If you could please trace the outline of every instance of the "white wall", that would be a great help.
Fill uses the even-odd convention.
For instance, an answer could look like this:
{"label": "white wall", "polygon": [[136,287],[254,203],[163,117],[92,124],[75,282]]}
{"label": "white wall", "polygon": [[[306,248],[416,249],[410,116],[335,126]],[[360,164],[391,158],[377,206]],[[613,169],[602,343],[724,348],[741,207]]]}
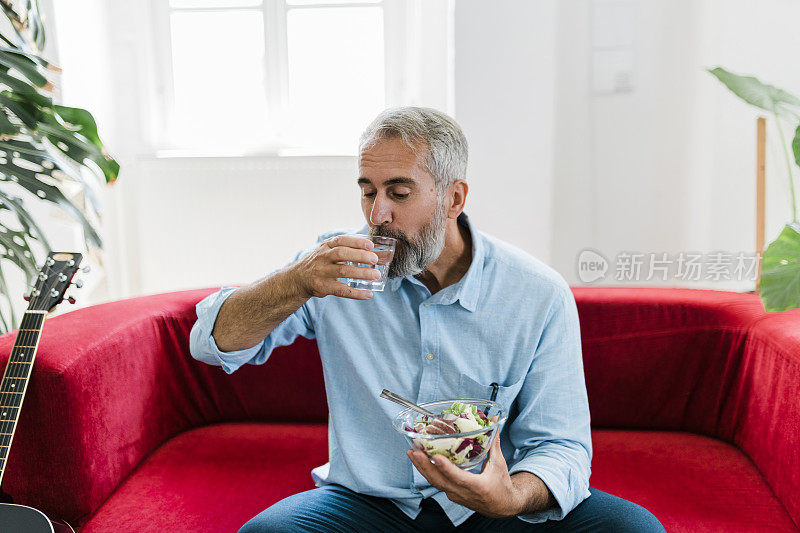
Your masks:
{"label": "white wall", "polygon": [[[763,81],[800,96],[800,71],[797,54],[800,49],[800,31],[796,28],[800,16],[800,2],[789,0],[771,0],[765,3],[754,3],[743,0],[728,1],[712,0],[702,14],[704,24],[716,38],[707,43],[702,58],[704,64],[725,66],[737,72],[754,75]],[[755,131],[755,117],[764,113],[743,103],[712,79],[714,94],[710,94],[712,86],[705,93],[703,103],[709,106],[714,126],[707,139],[711,144],[714,156],[712,189],[719,197],[709,218],[717,223],[711,224],[711,238],[716,246],[729,247],[739,245],[741,233],[747,235],[746,244],[755,239],[751,221],[754,217]],[[791,220],[790,195],[784,155],[778,144],[778,133],[770,116],[768,120],[767,183],[767,243],[777,237],[784,224]],[[795,185],[800,181],[800,170],[795,165]],[[787,139],[792,139],[793,131],[786,130]]]}
{"label": "white wall", "polygon": [[470,145],[470,159],[467,180],[470,186],[466,209],[480,228],[518,246],[546,262],[550,261],[553,160],[553,111],[555,84],[556,0],[529,2],[507,1],[493,2],[490,9],[481,0],[457,0],[455,15],[455,117],[464,130]]}
{"label": "white wall", "polygon": [[137,183],[134,197],[127,199],[135,205],[137,235],[128,248],[131,259],[140,266],[134,283],[143,294],[226,283],[248,283],[291,261],[297,252],[313,244],[318,234],[334,228],[361,227],[364,222],[360,207],[355,159],[351,157],[293,158],[252,157],[248,158],[205,158],[143,159],[136,162]]}
{"label": "white wall", "polygon": [[[800,40],[794,24],[800,15],[800,3],[792,1],[643,0],[636,2],[634,91],[618,94],[591,94],[591,2],[584,0],[559,1],[558,67],[554,177],[552,257],[554,266],[572,282],[577,282],[576,259],[580,249],[595,248],[611,260],[621,251],[655,252],[708,251],[753,252],[755,244],[755,118],[759,113],[739,100],[703,69],[719,65],[739,73],[755,75],[796,94],[800,93],[800,70],[793,67]],[[774,129],[769,131],[767,241],[773,239],[790,218],[787,180]],[[713,288],[752,289],[752,282],[704,282],[691,284]]]}
{"label": "white wall", "polygon": [[[591,90],[591,4],[589,0],[497,1],[455,0],[453,26],[432,40],[453,40],[454,71],[445,73],[445,57],[431,57],[425,77],[436,84],[416,91],[413,103],[450,109],[464,128],[470,143],[468,211],[482,229],[521,247],[552,265],[575,284],[575,260],[581,248],[596,248],[610,258],[622,250],[649,252],[752,250],[754,240],[754,112],[702,69],[718,64],[740,73],[751,73],[796,93],[800,91],[800,70],[791,68],[800,33],[794,30],[800,7],[795,0],[766,0],[755,6],[745,0],[641,0],[636,2],[633,92],[595,96]],[[106,191],[106,270],[84,303],[187,287],[250,281],[283,264],[317,233],[333,227],[360,226],[354,158],[155,158],[146,140],[151,136],[149,118],[159,119],[150,77],[153,41],[148,3],[81,0],[82,9],[73,8],[77,0],[55,0],[59,35],[81,44],[60,52],[72,92],[64,93],[66,104],[87,106],[97,117],[101,135],[124,169],[116,186]],[[768,238],[773,238],[788,217],[785,175],[774,142],[768,154]],[[424,49],[408,52],[425,58]]]}

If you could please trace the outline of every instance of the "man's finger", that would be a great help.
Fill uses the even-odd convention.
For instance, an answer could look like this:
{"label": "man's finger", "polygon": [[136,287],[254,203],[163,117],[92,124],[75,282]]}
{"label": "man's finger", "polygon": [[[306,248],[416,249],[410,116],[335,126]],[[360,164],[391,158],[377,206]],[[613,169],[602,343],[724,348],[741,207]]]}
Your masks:
{"label": "man's finger", "polygon": [[[431,459],[423,452],[409,450],[408,455],[414,465],[423,476],[435,487],[446,492],[454,486],[438,469],[438,467],[431,463]],[[448,460],[444,456],[438,455],[438,459]]]}
{"label": "man's finger", "polygon": [[379,256],[374,252],[363,249],[358,249],[354,247],[338,246],[330,250],[329,257],[335,262],[345,262],[349,261],[359,263],[363,263],[373,265],[379,261]]}
{"label": "man's finger", "polygon": [[359,300],[367,300],[373,297],[373,291],[366,289],[357,289],[349,286],[337,281],[332,283],[327,293],[336,296]]}
{"label": "man's finger", "polygon": [[366,237],[355,235],[339,235],[330,238],[325,241],[325,243],[328,247],[333,248],[340,246],[370,250],[374,247],[374,243]]}
{"label": "man's finger", "polygon": [[473,482],[474,474],[458,467],[445,457],[441,455],[436,455],[433,459],[439,471],[450,483],[461,486],[466,486]]}

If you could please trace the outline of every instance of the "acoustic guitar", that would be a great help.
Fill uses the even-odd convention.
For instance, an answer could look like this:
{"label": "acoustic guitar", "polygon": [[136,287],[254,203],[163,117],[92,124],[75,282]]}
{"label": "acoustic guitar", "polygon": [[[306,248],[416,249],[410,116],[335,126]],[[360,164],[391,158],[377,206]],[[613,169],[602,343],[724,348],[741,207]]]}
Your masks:
{"label": "acoustic guitar", "polygon": [[[62,301],[82,259],[82,254],[76,253],[51,252],[38,275],[38,280],[30,295],[24,298],[30,303],[23,317],[0,386],[0,482],[1,486],[12,440],[32,369],[33,364],[45,317]],[[27,506],[13,504],[10,497],[0,490],[0,506],[0,533],[74,533],[73,528],[66,523],[50,519],[41,511]],[[68,297],[69,303],[75,303],[74,298]],[[82,282],[76,281],[75,286],[80,287]],[[88,273],[88,266],[83,270]]]}

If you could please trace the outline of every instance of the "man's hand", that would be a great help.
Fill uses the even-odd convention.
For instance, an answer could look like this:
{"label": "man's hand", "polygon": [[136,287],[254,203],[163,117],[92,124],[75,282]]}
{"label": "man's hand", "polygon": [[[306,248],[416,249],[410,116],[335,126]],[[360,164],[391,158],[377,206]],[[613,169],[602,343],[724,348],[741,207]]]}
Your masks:
{"label": "man's hand", "polygon": [[315,250],[299,259],[291,268],[299,290],[304,297],[322,297],[330,295],[361,300],[370,299],[374,294],[369,290],[352,288],[338,281],[337,278],[352,278],[373,281],[380,279],[380,273],[377,269],[347,265],[347,261],[370,264],[377,264],[378,255],[370,251],[375,246],[369,239],[352,235],[339,235],[326,240]]}
{"label": "man's hand", "polygon": [[431,460],[424,452],[408,449],[409,458],[422,475],[435,487],[445,492],[450,500],[476,511],[485,516],[492,518],[505,518],[524,513],[529,506],[525,493],[517,488],[513,483],[500,447],[500,437],[499,432],[490,449],[488,458],[484,463],[479,475],[459,468],[444,456],[437,454]]}

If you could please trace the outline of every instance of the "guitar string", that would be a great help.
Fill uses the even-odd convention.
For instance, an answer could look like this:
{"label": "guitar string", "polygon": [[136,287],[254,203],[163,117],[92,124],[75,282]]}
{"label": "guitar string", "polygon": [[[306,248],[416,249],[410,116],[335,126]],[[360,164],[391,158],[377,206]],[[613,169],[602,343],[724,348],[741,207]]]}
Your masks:
{"label": "guitar string", "polygon": [[[46,314],[36,313],[29,315],[27,311],[23,315],[20,327],[22,331],[18,331],[18,339],[16,343],[22,346],[31,346],[41,333],[41,330]],[[13,416],[9,419],[5,419],[7,411],[2,412],[4,420],[0,421],[0,433],[11,435],[18,418],[21,401],[15,408],[10,400],[21,399],[22,394],[13,394],[19,391],[0,391],[0,407],[17,410],[17,416]],[[31,361],[24,361],[12,363],[10,357],[7,366],[15,364],[5,376],[16,378],[30,377],[35,348],[24,348],[30,351]],[[46,299],[46,295],[44,290],[45,279],[40,278],[35,287],[40,293],[33,298],[28,310],[39,310],[35,308]],[[48,279],[53,275],[61,274],[67,265],[63,265],[57,273],[53,272],[50,264],[45,262],[44,275]],[[7,400],[10,405],[5,405]]]}
{"label": "guitar string", "polygon": [[[30,346],[37,336],[35,331],[25,331],[40,329],[44,322],[39,323],[38,318],[44,318],[43,314],[37,313],[30,315],[26,312],[21,321],[20,327],[23,331],[18,331],[18,340],[16,344],[23,346]],[[29,371],[32,365],[23,362],[17,363],[12,363],[10,357],[7,366],[14,364],[10,369],[10,377],[15,378],[25,377],[24,374]],[[33,298],[28,310],[39,310],[35,308],[43,301],[45,295],[43,290],[45,280],[40,278],[34,288],[39,290],[39,294]],[[9,419],[5,419],[0,422],[0,432],[8,434],[12,433],[16,422],[16,416],[13,416]],[[16,408],[11,405],[5,405],[7,400],[12,400],[7,396],[13,396],[9,393],[5,392],[0,392],[0,406],[12,409],[17,409],[17,415],[21,402]],[[45,262],[45,276],[49,279],[51,272],[51,265]],[[7,411],[2,414],[4,419]],[[8,371],[5,375],[9,375]]]}
{"label": "guitar string", "polygon": [[[27,330],[39,329],[43,322],[39,325],[37,318],[45,316],[39,313],[29,315],[27,311],[23,315],[20,325],[22,331],[18,331],[17,340],[16,345],[25,346],[29,346],[35,340],[36,332]],[[6,372],[6,376],[14,378],[21,378],[29,370],[32,365],[19,363],[13,363],[10,356],[6,367],[10,367]],[[0,433],[4,433],[3,437],[11,434],[15,428],[17,416],[13,416],[9,419],[5,419],[7,411],[3,411],[3,415],[4,420],[0,421]],[[42,301],[44,294],[42,290],[44,285],[45,280],[40,278],[34,288],[39,290],[39,294],[33,298],[28,310],[36,310],[36,306]],[[18,416],[21,403],[16,408],[11,405],[5,405],[7,400],[12,400],[7,396],[12,396],[9,391],[0,392],[0,407],[12,409],[17,409]],[[45,262],[45,276],[49,278],[51,265]],[[8,448],[3,456],[8,454]],[[12,364],[16,366],[11,367]]]}
{"label": "guitar string", "polygon": [[[38,325],[37,315],[42,316],[41,314],[29,315],[26,312],[23,316],[20,326],[23,331],[18,332],[18,340],[16,344],[23,346],[29,346],[35,339],[35,332],[26,330],[35,329]],[[5,375],[14,378],[22,378],[26,372],[28,365],[24,363],[15,363],[9,358],[8,365],[13,365]],[[3,411],[3,419],[0,423],[0,432],[6,434],[10,434],[14,428],[16,417],[13,416],[9,419],[5,419],[7,411]],[[0,393],[0,407],[14,409],[11,396],[10,391],[4,391]],[[40,301],[35,297],[33,302],[30,307],[34,309]],[[17,410],[21,405],[16,407]]]}

